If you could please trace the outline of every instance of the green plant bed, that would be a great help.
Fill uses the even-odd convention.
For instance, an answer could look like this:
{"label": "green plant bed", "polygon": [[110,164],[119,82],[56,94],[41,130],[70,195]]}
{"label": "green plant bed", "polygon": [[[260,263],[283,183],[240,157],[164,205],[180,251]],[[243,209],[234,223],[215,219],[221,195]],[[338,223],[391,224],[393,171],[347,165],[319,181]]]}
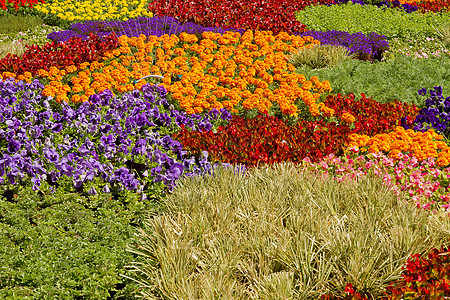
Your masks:
{"label": "green plant bed", "polygon": [[352,33],[361,32],[365,34],[372,32],[379,34],[384,35],[389,39],[397,38],[408,39],[408,38],[419,39],[437,35],[433,27],[438,27],[450,21],[450,13],[434,14],[436,13],[428,13],[422,14],[418,12],[409,13],[389,8],[384,9],[373,5],[361,5],[350,2],[347,4],[326,6],[324,5],[310,6],[300,11],[296,11],[296,19],[306,26],[309,30],[324,31],[332,30],[345,31]]}
{"label": "green plant bed", "polygon": [[434,247],[447,243],[450,226],[447,216],[418,209],[401,195],[397,196],[373,173],[353,181],[338,182],[333,176],[320,172],[313,173],[291,163],[284,163],[252,169],[244,175],[234,170],[217,170],[213,176],[184,179],[165,200],[168,212],[148,219],[135,244],[141,247],[135,251],[143,256],[145,264],[134,264],[135,279],[141,282],[141,295],[148,299],[218,299],[213,295],[221,295],[220,299],[319,299],[321,295],[328,292],[345,297],[344,288],[349,281],[362,293],[371,296],[367,299],[380,299],[389,283],[399,279],[402,267],[409,254],[423,253]]}
{"label": "green plant bed", "polygon": [[124,265],[136,259],[126,248],[140,223],[142,216],[150,207],[139,202],[124,202],[120,200],[110,199],[109,193],[86,197],[77,194],[59,190],[52,194],[44,195],[40,192],[33,191],[29,185],[18,190],[6,192],[0,199],[0,260],[2,264],[0,275],[0,299],[91,299],[132,299],[131,293],[137,287],[130,281],[120,275],[125,274]]}
{"label": "green plant bed", "polygon": [[450,58],[446,57],[431,59],[415,59],[404,56],[399,56],[387,61],[373,63],[356,60],[350,60],[336,66],[325,69],[313,69],[305,66],[297,68],[297,72],[302,74],[306,77],[317,76],[322,80],[327,80],[331,83],[332,93],[337,94],[337,93],[346,94],[353,93],[356,95],[363,93],[367,96],[371,97],[380,102],[388,102],[396,99],[410,104],[414,104],[420,107],[424,107],[424,98],[417,93],[418,90],[424,87],[442,86],[444,91],[450,91]]}
{"label": "green plant bed", "polygon": [[40,17],[36,16],[18,15],[8,14],[0,15],[0,34],[11,34],[16,33],[21,31],[25,31],[31,28],[42,25],[44,22]]}
{"label": "green plant bed", "polygon": [[42,46],[47,43],[52,42],[51,40],[47,39],[47,35],[52,32],[61,30],[61,28],[54,26],[48,26],[42,23],[42,25],[30,28],[25,31],[21,31],[14,33],[4,34],[0,34],[0,59],[6,57],[9,53],[21,56],[26,49],[26,45],[37,45]]}

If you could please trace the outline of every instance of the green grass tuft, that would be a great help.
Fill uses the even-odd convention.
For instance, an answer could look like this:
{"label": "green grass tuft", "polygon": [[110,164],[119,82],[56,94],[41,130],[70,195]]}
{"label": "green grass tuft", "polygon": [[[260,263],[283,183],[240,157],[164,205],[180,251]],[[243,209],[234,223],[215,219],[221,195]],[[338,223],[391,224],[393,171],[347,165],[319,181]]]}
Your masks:
{"label": "green grass tuft", "polygon": [[291,62],[295,67],[301,66],[308,66],[314,69],[324,68],[337,65],[342,62],[353,58],[349,51],[346,47],[333,45],[324,45],[316,45],[310,48],[304,48],[300,49],[297,53],[292,54],[289,59],[290,64]]}
{"label": "green grass tuft", "polygon": [[0,16],[0,34],[11,34],[25,31],[31,28],[39,26],[43,24],[43,20],[37,16],[23,16],[17,15],[17,16],[9,14],[5,14]]}

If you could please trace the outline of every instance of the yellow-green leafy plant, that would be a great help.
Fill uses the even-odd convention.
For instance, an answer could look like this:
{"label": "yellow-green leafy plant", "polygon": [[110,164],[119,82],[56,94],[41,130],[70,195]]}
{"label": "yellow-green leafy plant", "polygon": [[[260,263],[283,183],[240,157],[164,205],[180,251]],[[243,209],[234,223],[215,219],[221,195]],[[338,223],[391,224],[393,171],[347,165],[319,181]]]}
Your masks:
{"label": "yellow-green leafy plant", "polygon": [[439,39],[445,47],[450,46],[450,23],[447,23],[443,24],[439,27],[433,27]]}
{"label": "yellow-green leafy plant", "polygon": [[15,43],[13,42],[6,42],[8,43],[0,44],[0,59],[5,57],[9,54],[14,54],[20,56],[25,52],[25,48],[24,45]]}
{"label": "yellow-green leafy plant", "polygon": [[0,16],[0,34],[8,34],[8,35],[19,32],[28,30],[30,28],[39,26],[43,24],[43,20],[37,16],[28,16],[5,14]]}
{"label": "yellow-green leafy plant", "polygon": [[448,241],[450,222],[441,222],[447,216],[435,215],[428,211],[417,209],[401,195],[395,195],[390,186],[384,185],[382,179],[374,174],[351,181],[338,182],[332,176],[319,171],[315,173],[290,163],[252,169],[244,174],[230,169],[216,169],[212,176],[186,178],[181,180],[175,189],[165,200],[166,212],[148,217],[145,227],[140,228],[130,250],[145,260],[128,266],[133,278],[140,286],[139,293],[146,299],[238,299],[317,299],[325,293],[343,295],[346,284],[350,283],[360,292],[375,298],[382,296],[386,286],[400,277],[402,267],[409,255],[426,251]]}
{"label": "yellow-green leafy plant", "polygon": [[314,69],[319,69],[337,65],[342,62],[353,58],[353,55],[350,55],[349,49],[343,46],[335,45],[322,44],[309,48],[304,48],[300,49],[297,53],[292,54],[289,58],[289,62],[296,66],[308,66]]}

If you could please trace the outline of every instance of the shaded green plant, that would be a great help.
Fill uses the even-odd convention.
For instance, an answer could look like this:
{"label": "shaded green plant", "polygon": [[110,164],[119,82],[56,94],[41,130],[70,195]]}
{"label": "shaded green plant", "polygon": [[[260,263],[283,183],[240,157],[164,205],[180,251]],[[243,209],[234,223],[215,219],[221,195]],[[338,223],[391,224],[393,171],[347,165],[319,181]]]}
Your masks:
{"label": "shaded green plant", "polygon": [[136,287],[134,283],[120,275],[125,273],[124,265],[137,257],[126,251],[126,245],[130,242],[136,226],[140,224],[145,211],[153,208],[140,202],[138,197],[127,197],[127,200],[110,198],[110,194],[101,194],[84,196],[64,189],[58,189],[53,193],[48,191],[38,192],[32,190],[31,184],[20,187],[16,186],[8,188],[3,187],[0,196],[0,259],[2,263],[2,270],[0,274],[0,299],[133,299],[132,292]]}
{"label": "shaded green plant", "polygon": [[36,16],[25,16],[19,15],[5,14],[0,16],[0,34],[11,34],[23,31],[42,25],[44,22],[40,17]]}
{"label": "shaded green plant", "polygon": [[416,92],[424,86],[441,86],[445,90],[450,89],[450,74],[448,70],[450,67],[450,59],[447,55],[437,59],[415,59],[403,55],[397,56],[390,60],[374,63],[355,60],[349,60],[330,68],[316,70],[306,66],[298,67],[296,72],[303,74],[306,77],[317,76],[322,80],[327,80],[332,83],[333,93],[337,94],[340,93],[346,95],[352,93],[359,96],[362,93],[383,103],[398,100],[423,108],[425,104],[422,97]]}
{"label": "shaded green plant", "polygon": [[449,47],[450,45],[450,23],[445,23],[447,24],[443,24],[439,27],[433,27],[439,39],[445,47]]}
{"label": "shaded green plant", "polygon": [[165,201],[167,212],[147,219],[146,225],[140,229],[131,251],[146,260],[130,265],[131,278],[139,283],[141,296],[147,299],[216,299],[218,294],[223,299],[317,299],[328,292],[338,296],[345,296],[345,286],[350,282],[358,292],[375,298],[383,296],[385,288],[392,282],[400,278],[402,267],[409,255],[426,251],[431,247],[447,242],[450,222],[441,222],[447,215],[434,215],[427,211],[417,209],[402,196],[395,196],[389,186],[383,184],[381,178],[371,174],[352,181],[337,182],[334,178],[320,171],[315,173],[290,163],[252,169],[244,174],[236,171],[219,169],[211,176],[183,179]]}
{"label": "shaded green plant", "polygon": [[352,33],[361,32],[365,34],[372,32],[385,36],[389,39],[397,38],[408,39],[406,38],[418,39],[422,39],[428,36],[435,36],[432,26],[438,26],[444,23],[450,22],[450,13],[437,14],[433,13],[423,13],[416,12],[410,13],[390,8],[383,8],[373,5],[367,5],[353,4],[350,0],[347,4],[326,6],[324,5],[310,6],[302,10],[296,12],[296,19],[307,26],[308,30],[325,31],[332,30],[345,31]]}
{"label": "shaded green plant", "polygon": [[318,69],[336,65],[340,63],[349,59],[353,59],[354,55],[350,55],[348,48],[342,46],[325,44],[317,45],[310,48],[304,48],[300,49],[297,53],[293,53],[289,58],[289,62],[296,66],[308,66],[314,69]]}

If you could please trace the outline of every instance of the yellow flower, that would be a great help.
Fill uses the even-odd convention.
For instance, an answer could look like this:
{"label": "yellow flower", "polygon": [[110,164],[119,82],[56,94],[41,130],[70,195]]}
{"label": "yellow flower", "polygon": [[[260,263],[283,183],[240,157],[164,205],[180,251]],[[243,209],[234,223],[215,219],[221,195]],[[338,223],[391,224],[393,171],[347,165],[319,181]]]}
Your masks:
{"label": "yellow flower", "polygon": [[341,119],[345,122],[349,124],[354,123],[356,120],[356,118],[352,115],[349,113],[343,113],[341,117]]}

